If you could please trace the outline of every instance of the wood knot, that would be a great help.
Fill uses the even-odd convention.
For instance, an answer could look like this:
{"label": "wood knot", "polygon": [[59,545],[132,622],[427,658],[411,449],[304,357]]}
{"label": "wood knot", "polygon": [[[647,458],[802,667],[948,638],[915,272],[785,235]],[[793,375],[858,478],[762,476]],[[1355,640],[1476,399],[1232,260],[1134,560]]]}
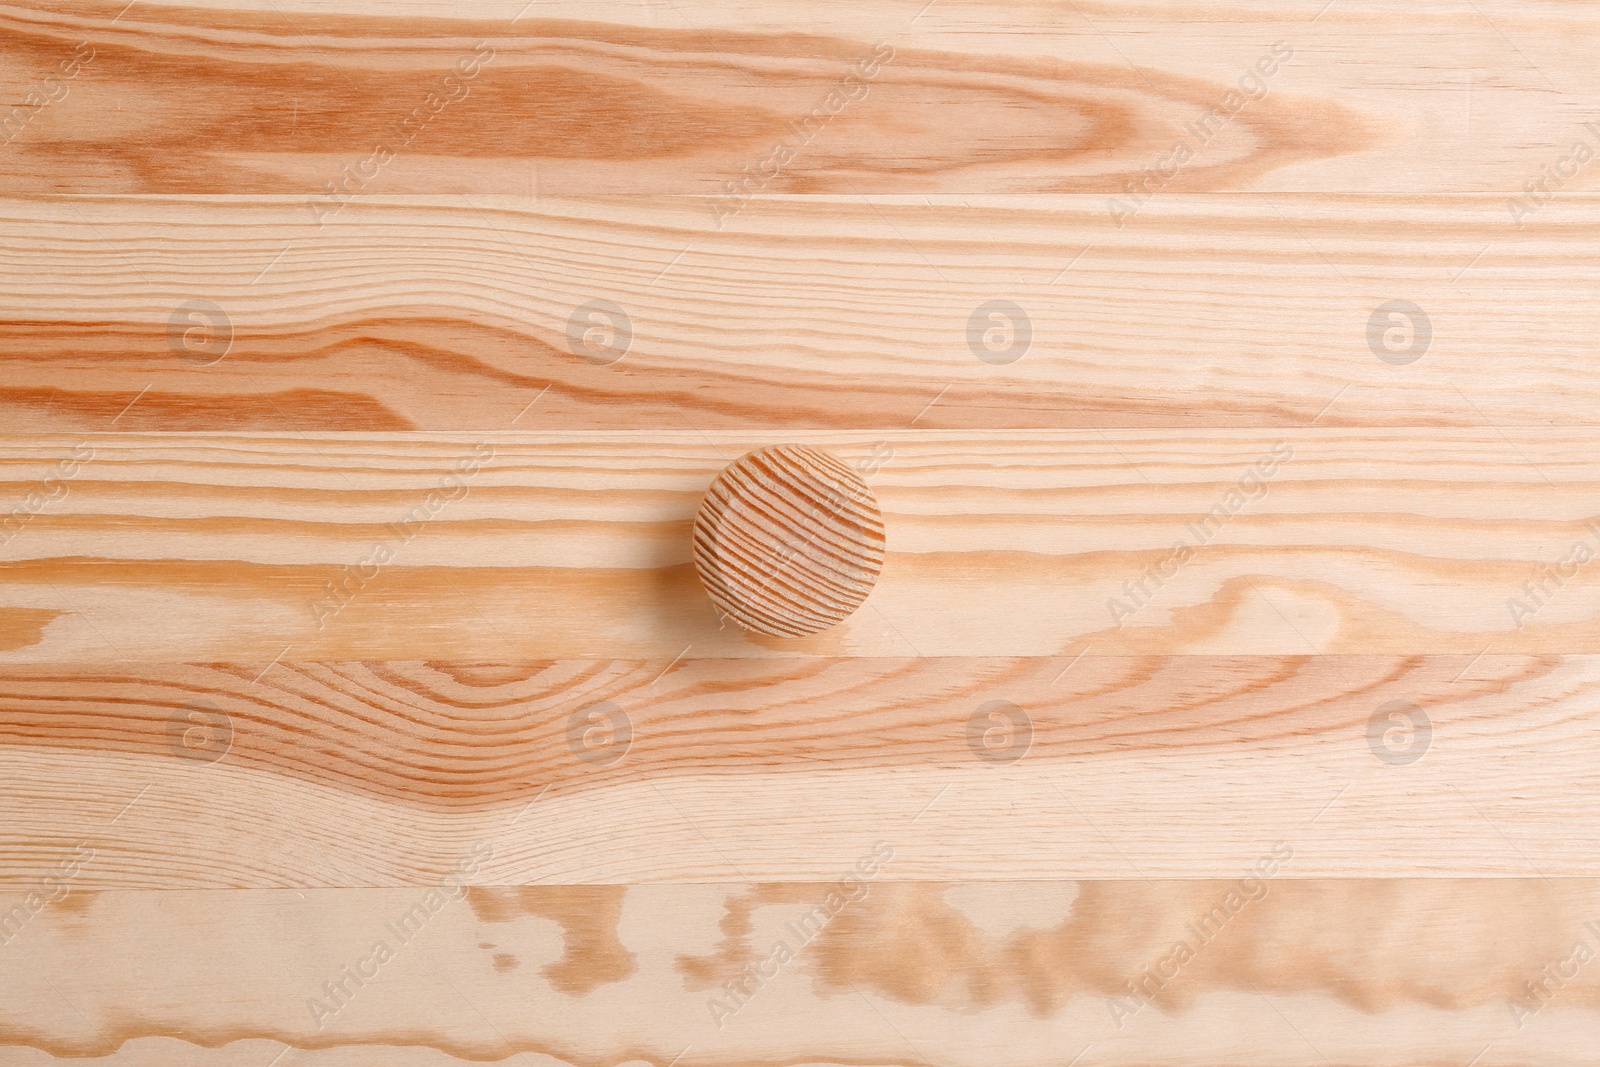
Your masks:
{"label": "wood knot", "polygon": [[866,600],[883,566],[885,535],[877,500],[861,476],[829,452],[797,445],[782,445],[751,451],[727,467],[712,484],[701,503],[694,526],[693,553],[697,574],[717,608],[745,628],[766,636],[795,637],[817,633],[845,619]]}

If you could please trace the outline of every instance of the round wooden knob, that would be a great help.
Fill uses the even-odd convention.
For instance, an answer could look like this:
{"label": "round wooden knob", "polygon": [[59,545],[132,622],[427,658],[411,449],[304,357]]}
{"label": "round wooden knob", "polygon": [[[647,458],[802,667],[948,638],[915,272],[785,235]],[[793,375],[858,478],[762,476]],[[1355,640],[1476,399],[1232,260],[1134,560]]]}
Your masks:
{"label": "round wooden knob", "polygon": [[866,600],[883,565],[885,538],[880,511],[872,491],[857,473],[830,453],[806,446],[782,445],[752,451],[728,466],[713,483],[701,503],[694,526],[693,552],[696,571],[715,605],[744,628],[767,636],[794,637],[817,633],[845,619]]}

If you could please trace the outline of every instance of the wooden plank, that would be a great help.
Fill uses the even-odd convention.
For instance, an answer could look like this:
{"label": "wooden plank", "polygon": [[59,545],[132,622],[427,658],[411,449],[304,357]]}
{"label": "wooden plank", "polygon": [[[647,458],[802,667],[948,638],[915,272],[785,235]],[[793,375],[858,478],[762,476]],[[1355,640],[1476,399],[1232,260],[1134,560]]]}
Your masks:
{"label": "wooden plank", "polygon": [[118,1064],[399,1064],[415,1067],[481,1062],[562,1065],[812,1063],[1047,1065],[1294,1065],[1487,1064],[1584,1063],[1600,1020],[1600,978],[1592,961],[1600,938],[1600,887],[1594,880],[1294,880],[1295,850],[1281,841],[1229,879],[958,884],[896,881],[897,850],[885,841],[822,883],[607,887],[480,887],[459,873],[432,890],[99,893],[75,891],[43,907],[0,946],[5,1061],[26,1066],[108,1054]]}
{"label": "wooden plank", "polygon": [[10,667],[0,674],[0,871],[7,886],[35,885],[80,840],[96,851],[73,881],[83,888],[198,888],[429,885],[481,839],[496,843],[481,872],[490,884],[811,880],[832,878],[881,837],[895,844],[895,878],[1230,877],[1280,837],[1296,848],[1293,875],[1594,875],[1600,872],[1595,739],[1600,658],[1484,656],[1148,657],[1000,660],[958,659],[506,663],[381,663]]}
{"label": "wooden plank", "polygon": [[293,199],[14,199],[0,202],[0,409],[13,431],[646,429],[1219,427],[1589,425],[1600,394],[1590,354],[1600,315],[1591,294],[1600,282],[1600,197],[1571,193],[1517,230],[1499,198],[1160,196],[1120,229],[1097,198],[762,198],[719,231],[706,199],[659,197],[576,200],[477,197],[363,198],[322,227]]}
{"label": "wooden plank", "polygon": [[1600,471],[1593,432],[1552,430],[1172,431],[792,433],[791,440],[824,446],[869,474],[885,518],[889,550],[881,577],[863,608],[837,628],[800,640],[760,638],[719,619],[692,572],[689,529],[700,497],[721,467],[764,441],[731,433],[406,435],[34,435],[3,440],[0,469],[10,505],[0,582],[6,662],[83,662],[103,657],[133,662],[407,659],[492,660],[800,656],[1053,656],[1170,653],[1215,654],[1600,652],[1599,568]]}
{"label": "wooden plank", "polygon": [[1233,3],[1225,13],[1178,3],[1097,2],[1081,4],[952,2],[603,4],[509,0],[374,6],[356,2],[284,4],[30,0],[0,10],[12,96],[0,180],[5,193],[77,192],[295,193],[324,197],[327,208],[365,192],[702,193],[726,198],[729,211],[750,191],[858,194],[865,192],[1095,192],[1103,198],[1215,189],[1409,193],[1480,191],[1521,198],[1529,181],[1553,190],[1590,185],[1596,72],[1587,58],[1600,32],[1591,4]]}

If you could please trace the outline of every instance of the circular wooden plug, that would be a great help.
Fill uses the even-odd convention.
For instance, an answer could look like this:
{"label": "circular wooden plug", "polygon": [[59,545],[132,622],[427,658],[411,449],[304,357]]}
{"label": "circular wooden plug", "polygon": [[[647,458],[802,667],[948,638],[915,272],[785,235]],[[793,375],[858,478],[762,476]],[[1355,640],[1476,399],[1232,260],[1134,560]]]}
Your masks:
{"label": "circular wooden plug", "polygon": [[850,616],[868,597],[883,565],[885,538],[880,511],[872,491],[858,473],[826,451],[800,445],[782,445],[751,451],[727,467],[714,481],[702,501],[694,524],[693,555],[698,576],[716,607],[743,627],[766,636],[795,637],[818,633]]}

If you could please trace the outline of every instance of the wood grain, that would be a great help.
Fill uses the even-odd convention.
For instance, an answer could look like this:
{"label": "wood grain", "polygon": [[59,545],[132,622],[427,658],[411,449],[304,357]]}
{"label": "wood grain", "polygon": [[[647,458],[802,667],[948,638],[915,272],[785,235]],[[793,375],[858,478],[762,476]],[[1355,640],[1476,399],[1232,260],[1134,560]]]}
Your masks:
{"label": "wood grain", "polygon": [[[533,191],[719,192],[733,204],[751,191],[853,192],[859,182],[876,191],[1120,189],[1205,115],[1213,149],[1191,166],[1199,187],[1237,184],[1286,165],[1370,147],[1375,138],[1356,116],[1327,100],[1316,114],[1281,103],[1267,89],[1294,47],[1269,39],[1244,61],[1247,89],[1183,71],[1133,70],[1120,64],[919,47],[916,41],[829,35],[801,29],[759,32],[562,18],[559,7],[514,20],[471,18],[486,12],[461,4],[447,17],[403,17],[365,9],[362,14],[218,10],[195,4],[151,5],[118,16],[119,4],[14,7],[0,27],[17,53],[22,78],[47,86],[48,115],[22,110],[7,186],[19,191],[308,193],[329,211],[377,186],[395,192],[529,188]],[[108,124],[91,109],[131,97],[138,115]],[[51,69],[81,46],[82,63],[71,74]]]}
{"label": "wood grain", "polygon": [[[1591,356],[1600,313],[1590,295],[1599,281],[1600,198],[1569,192],[1517,228],[1500,197],[1159,196],[1119,229],[1098,197],[760,198],[719,232],[705,198],[538,199],[511,197],[362,198],[320,230],[301,202],[279,199],[78,198],[0,201],[0,412],[13,432],[136,430],[268,431],[820,429],[1589,425],[1600,393]],[[1394,341],[1407,365],[1386,362],[1393,321],[1379,309],[1398,299],[1418,305],[1428,325]],[[1013,302],[1025,318],[1009,324],[981,311],[997,299]]]}
{"label": "wood grain", "polygon": [[[1226,880],[964,883],[896,881],[897,849],[885,842],[821,883],[606,887],[477,887],[459,873],[429,890],[94,893],[68,888],[0,945],[6,1062],[30,1065],[93,1055],[130,1063],[446,1064],[470,1062],[594,1065],[635,1062],[713,1067],[744,1063],[1061,1064],[1223,1065],[1258,1062],[1328,1065],[1581,1063],[1590,1052],[1600,1004],[1593,954],[1600,939],[1600,886],[1593,880],[1292,879],[1294,848],[1264,845],[1259,863]],[[165,965],[142,976],[104,964],[152,955]],[[1180,941],[1194,953],[1181,966],[1171,961]]]}
{"label": "wood grain", "polygon": [[1555,430],[1377,431],[1315,429],[1274,434],[1251,431],[901,432],[794,435],[853,462],[878,459],[872,480],[891,546],[873,594],[853,618],[807,639],[765,639],[721,622],[693,576],[690,525],[702,494],[725,463],[764,442],[730,433],[405,435],[31,435],[0,446],[0,479],[9,487],[0,593],[8,662],[145,662],[382,659],[504,660],[778,656],[1053,656],[1170,653],[1210,654],[1600,652],[1600,613],[1596,601],[1600,476],[1593,433]]}
{"label": "wood grain", "polygon": [[521,664],[377,663],[13,667],[0,674],[1,870],[8,885],[34,885],[79,840],[97,850],[73,882],[84,888],[190,888],[428,885],[482,839],[496,843],[481,872],[488,884],[832,879],[881,837],[897,847],[896,878],[1230,877],[1280,837],[1296,848],[1293,877],[1372,874],[1550,876],[1596,874],[1596,711],[1600,658],[1489,655],[1433,657],[1082,657],[1078,659],[719,660]]}
{"label": "wood grain", "polygon": [[[1600,608],[1600,469],[1595,458],[1600,6],[1590,2],[1030,0],[537,0],[19,0],[0,13],[0,1064],[414,1067],[507,1062],[539,1067],[1247,1067],[1575,1067],[1592,1063],[1600,1008]],[[835,452],[870,481],[890,548],[867,604],[837,628],[792,641],[747,634],[717,615],[693,576],[691,524],[707,485],[737,455],[785,441]]]}
{"label": "wood grain", "polygon": [[[1594,117],[1595,70],[1584,58],[1600,33],[1600,18],[1585,4],[1235,3],[1213,12],[1175,3],[1096,2],[1078,5],[872,0],[868,3],[627,5],[501,2],[370,4],[137,3],[34,0],[6,5],[1,22],[17,130],[0,157],[5,192],[295,193],[327,197],[328,206],[369,192],[706,193],[736,202],[749,192],[1092,192],[1111,197],[1213,189],[1409,193],[1488,191],[1514,197],[1568,159]],[[91,58],[64,81],[59,64],[79,53]],[[1593,186],[1589,173],[1557,183]]]}
{"label": "wood grain", "polygon": [[716,609],[749,631],[766,636],[799,637],[822,632],[851,615],[869,596],[884,560],[884,531],[878,505],[862,473],[826,451],[806,446],[780,445],[750,451],[717,475],[697,509],[692,534],[695,571]]}

